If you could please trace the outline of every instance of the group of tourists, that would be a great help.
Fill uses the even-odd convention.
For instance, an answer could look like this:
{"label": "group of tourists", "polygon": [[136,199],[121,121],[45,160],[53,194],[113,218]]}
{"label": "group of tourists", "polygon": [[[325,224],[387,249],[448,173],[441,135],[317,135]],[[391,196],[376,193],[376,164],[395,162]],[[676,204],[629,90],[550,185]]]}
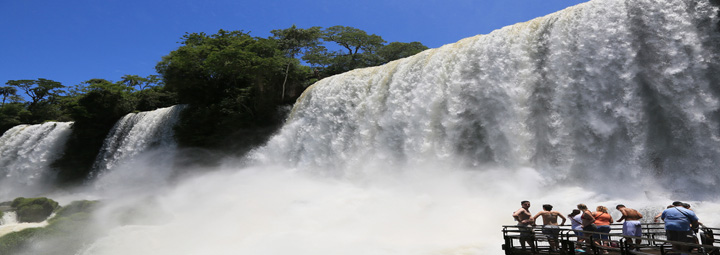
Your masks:
{"label": "group of tourists", "polygon": [[[559,249],[558,238],[560,230],[559,226],[563,226],[568,219],[571,221],[571,228],[575,233],[580,243],[591,240],[599,245],[611,246],[609,235],[604,235],[610,232],[613,219],[606,206],[597,206],[595,212],[591,212],[585,204],[580,204],[566,217],[557,211],[553,211],[553,206],[549,204],[543,204],[543,210],[534,215],[530,214],[530,201],[521,201],[521,208],[512,214],[520,231],[520,243],[524,250],[526,242],[535,251],[533,240],[534,234],[532,230],[538,218],[543,217],[542,232],[547,238],[550,245],[550,249],[554,251]],[[667,241],[693,242],[694,233],[692,229],[697,229],[699,223],[697,217],[688,204],[677,201],[655,217],[656,222],[661,218],[665,223]],[[623,222],[622,234],[627,238],[631,248],[638,250],[642,239],[629,237],[642,237],[642,228],[640,220],[644,217],[639,211],[629,208],[622,204],[618,204],[615,208],[623,215],[615,222]],[[689,247],[673,244],[673,250],[686,251]],[[558,224],[559,217],[562,221]]]}

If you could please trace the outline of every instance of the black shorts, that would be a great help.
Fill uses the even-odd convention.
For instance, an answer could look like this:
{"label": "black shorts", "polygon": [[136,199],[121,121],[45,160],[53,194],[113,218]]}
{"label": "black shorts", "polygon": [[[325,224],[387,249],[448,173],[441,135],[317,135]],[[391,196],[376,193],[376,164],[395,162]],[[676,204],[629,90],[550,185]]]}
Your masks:
{"label": "black shorts", "polygon": [[523,238],[533,237],[534,236],[533,229],[532,225],[520,224],[517,225],[520,232],[520,237]]}

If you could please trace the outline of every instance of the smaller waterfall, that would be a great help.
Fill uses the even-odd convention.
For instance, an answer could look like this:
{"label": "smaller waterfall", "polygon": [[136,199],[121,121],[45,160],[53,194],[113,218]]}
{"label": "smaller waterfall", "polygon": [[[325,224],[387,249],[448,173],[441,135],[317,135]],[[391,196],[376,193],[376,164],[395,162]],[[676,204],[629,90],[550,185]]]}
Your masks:
{"label": "smaller waterfall", "polygon": [[9,212],[4,212],[2,218],[0,218],[0,225],[4,225],[3,226],[18,224],[16,212],[12,211],[7,211]]}
{"label": "smaller waterfall", "polygon": [[[160,166],[156,164],[171,164],[176,146],[173,136],[173,127],[178,119],[180,111],[185,108],[184,104],[163,108],[152,111],[128,114],[116,123],[106,139],[102,148],[95,161],[90,178],[98,181],[98,186],[106,186],[112,183],[119,183],[142,177],[152,179],[153,174],[160,179],[165,179],[167,172],[161,169],[169,169],[169,166]],[[152,167],[142,172],[135,166],[138,161],[153,161]],[[143,169],[148,168],[148,164],[143,164]]]}
{"label": "smaller waterfall", "polygon": [[48,221],[46,220],[42,222],[34,223],[27,223],[23,222],[23,223],[17,221],[17,216],[16,212],[12,211],[7,211],[9,212],[5,212],[1,220],[0,218],[0,237],[10,233],[20,231],[29,228],[33,228],[44,227],[48,225]]}
{"label": "smaller waterfall", "polygon": [[50,166],[52,162],[61,156],[64,145],[71,132],[72,122],[48,122],[43,124],[31,125],[18,125],[5,132],[0,139],[0,187],[0,199],[12,198],[16,196],[28,196],[40,194],[50,189],[49,184],[54,176]]}

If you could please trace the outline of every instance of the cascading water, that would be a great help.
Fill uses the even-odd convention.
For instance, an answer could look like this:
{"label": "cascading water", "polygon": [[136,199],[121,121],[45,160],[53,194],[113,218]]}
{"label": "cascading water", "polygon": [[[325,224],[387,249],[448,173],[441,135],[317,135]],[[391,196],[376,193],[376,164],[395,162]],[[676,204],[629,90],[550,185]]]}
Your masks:
{"label": "cascading water", "polygon": [[17,213],[12,211],[8,211],[10,212],[5,212],[0,221],[0,236],[13,232],[21,231],[21,230],[29,228],[33,228],[44,227],[48,225],[47,221],[36,223],[22,223],[17,221]]}
{"label": "cascading water", "polygon": [[360,70],[322,80],[309,89],[299,101],[283,132],[265,150],[295,165],[306,167],[362,168],[370,160],[419,164],[426,162],[447,161],[465,167],[496,165],[507,167],[530,167],[551,178],[563,182],[582,182],[599,179],[619,180],[634,189],[646,190],[656,186],[684,186],[671,191],[689,196],[705,190],[720,191],[720,175],[717,170],[720,160],[720,82],[717,8],[706,1],[629,1],[596,1],[570,8],[558,13],[468,39],[379,67]]}
{"label": "cascading water", "polygon": [[[128,114],[117,122],[106,139],[94,164],[91,176],[96,182],[96,186],[103,188],[108,185],[116,185],[128,182],[132,182],[139,186],[144,183],[156,186],[158,181],[166,181],[170,173],[177,145],[173,137],[173,127],[177,121],[180,113],[184,108],[183,104],[151,111]],[[148,165],[143,161],[144,166],[138,166],[136,162],[139,158],[154,158],[154,164]]]}
{"label": "cascading water", "polygon": [[[537,19],[464,40],[381,66],[357,70],[320,80],[299,99],[284,128],[264,146],[253,153],[254,166],[238,170],[230,161],[224,170],[196,177],[154,197],[151,204],[145,198],[136,205],[152,204],[167,219],[160,225],[118,227],[88,247],[83,254],[501,254],[500,225],[513,224],[511,214],[525,198],[537,204],[550,203],[566,214],[578,203],[611,207],[620,202],[643,211],[648,219],[675,198],[689,198],[704,224],[720,227],[720,221],[708,216],[720,210],[716,197],[720,156],[720,71],[720,19],[715,1],[677,0],[595,0]],[[100,218],[112,216],[112,206]],[[199,214],[204,216],[201,224],[195,224]]]}
{"label": "cascading water", "polygon": [[21,195],[26,196],[37,195],[50,190],[55,175],[51,168],[51,163],[61,155],[66,141],[71,131],[72,122],[48,122],[43,124],[31,125],[18,125],[5,132],[0,139],[0,188],[0,201],[11,199]]}

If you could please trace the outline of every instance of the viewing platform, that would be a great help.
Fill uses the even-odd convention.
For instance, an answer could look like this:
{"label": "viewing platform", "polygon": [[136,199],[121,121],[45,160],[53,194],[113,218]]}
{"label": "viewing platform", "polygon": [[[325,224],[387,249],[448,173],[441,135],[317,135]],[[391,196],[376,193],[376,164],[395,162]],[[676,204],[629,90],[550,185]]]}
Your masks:
{"label": "viewing platform", "polygon": [[[720,255],[720,246],[715,246],[716,240],[720,233],[720,229],[716,228],[702,227],[696,235],[698,243],[667,241],[663,223],[642,223],[642,237],[628,236],[622,235],[622,224],[611,224],[611,233],[605,233],[585,231],[576,232],[591,234],[595,236],[585,237],[586,241],[579,241],[575,231],[568,226],[560,226],[558,238],[559,250],[552,250],[548,238],[543,234],[541,224],[531,229],[532,235],[525,234],[535,248],[521,246],[520,240],[522,231],[526,231],[515,225],[505,225],[502,230],[504,241],[502,248],[507,255],[530,254],[576,254],[580,255],[587,254],[599,254],[642,255],[701,254]],[[672,244],[686,246],[690,252],[672,251]],[[640,245],[636,246],[628,240],[629,238],[642,240]],[[607,245],[600,240],[599,234],[608,236]]]}

